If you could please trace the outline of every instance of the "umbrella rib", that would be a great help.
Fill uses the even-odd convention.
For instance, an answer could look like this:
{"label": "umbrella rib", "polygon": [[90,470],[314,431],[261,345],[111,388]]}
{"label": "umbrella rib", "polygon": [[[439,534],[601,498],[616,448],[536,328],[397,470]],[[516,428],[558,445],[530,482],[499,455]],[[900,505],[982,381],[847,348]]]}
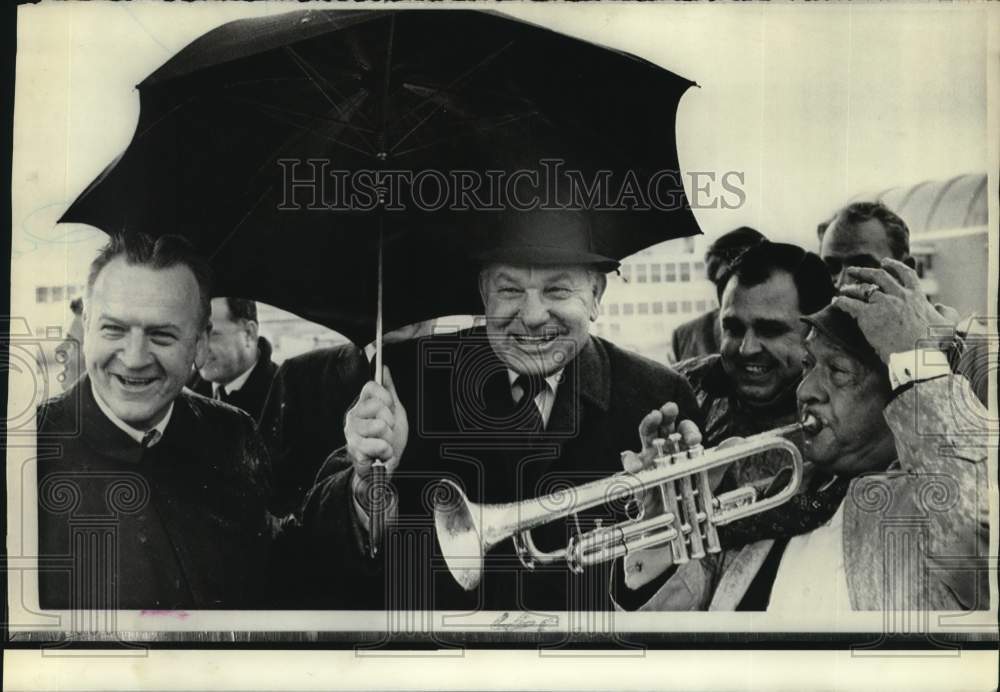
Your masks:
{"label": "umbrella rib", "polygon": [[134,135],[134,139],[138,139],[142,137],[161,122],[166,119],[176,111],[184,107],[194,99],[188,98],[183,103],[179,103],[175,105],[140,131],[138,129]]}
{"label": "umbrella rib", "polygon": [[[469,78],[509,49],[516,41],[510,41],[476,64],[470,66],[468,70],[459,75],[451,82],[442,88],[438,89],[436,93],[448,91]],[[418,129],[443,108],[443,103],[437,103],[433,109],[423,118],[419,121],[394,144],[390,152],[395,154],[398,148]],[[432,97],[428,96],[400,117],[400,121],[430,102]]]}
{"label": "umbrella rib", "polygon": [[[343,112],[340,106],[327,92],[324,88],[324,85],[343,101],[348,101],[347,97],[340,93],[333,84],[328,81],[319,71],[312,66],[297,52],[291,46],[286,46],[285,50],[290,56],[295,64],[312,83],[322,95],[337,111],[339,116],[343,117]],[[374,148],[371,142],[365,141],[363,142],[374,151]],[[363,113],[358,113],[363,119],[368,120]],[[365,140],[362,134],[358,131],[360,137]]]}
{"label": "umbrella rib", "polygon": [[[323,132],[297,122],[293,119],[281,116],[289,114],[289,112],[269,106],[268,104],[258,104],[270,111],[269,115],[275,120],[291,126],[308,133],[312,133],[323,139],[367,157],[372,157],[375,153],[370,150],[365,150]],[[350,127],[350,123],[340,123]]]}
{"label": "umbrella rib", "polygon": [[[320,84],[320,79],[326,80],[319,74],[290,46],[285,46],[284,50],[290,57],[295,65],[310,81],[324,98],[341,114],[341,110],[339,105],[324,88],[324,85]],[[336,93],[336,88],[327,83],[326,86]],[[336,95],[343,100],[344,96],[338,92]]]}
{"label": "umbrella rib", "polygon": [[209,257],[210,260],[215,259],[218,254],[225,248],[255,210],[272,190],[274,186],[269,186],[265,188],[243,216],[234,226],[230,232],[226,236],[216,247]]}
{"label": "umbrella rib", "polygon": [[320,119],[332,124],[339,124],[360,133],[375,134],[374,130],[368,128],[364,128],[354,123],[342,119],[332,118],[325,114],[312,113],[280,107],[272,103],[251,99],[244,97],[238,97],[233,100],[246,104],[259,107],[263,111],[269,111],[275,113],[279,113],[313,119]]}
{"label": "umbrella rib", "polygon": [[[317,134],[323,136],[320,132],[304,127],[299,127],[300,131],[299,135],[292,138],[294,141],[285,141],[280,144],[267,156],[262,159],[262,164],[256,168],[258,175],[269,165],[273,164],[281,155],[282,150],[287,150],[294,142],[300,142],[306,136],[310,134]],[[350,146],[345,144],[343,146]]]}
{"label": "umbrella rib", "polygon": [[[438,138],[429,142],[395,153],[396,156],[405,156],[421,150],[432,147],[441,142],[455,139],[464,136],[463,134],[450,133],[448,136]],[[491,129],[493,129],[537,115],[536,111],[506,116],[491,124]],[[477,125],[473,124],[468,133],[469,134],[480,129]],[[484,122],[484,119],[477,122]]]}

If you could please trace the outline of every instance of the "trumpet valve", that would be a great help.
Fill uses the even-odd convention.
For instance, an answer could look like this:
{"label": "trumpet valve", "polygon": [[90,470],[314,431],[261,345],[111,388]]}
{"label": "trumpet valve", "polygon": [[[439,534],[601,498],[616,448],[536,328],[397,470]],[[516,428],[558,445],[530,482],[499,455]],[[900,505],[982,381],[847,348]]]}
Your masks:
{"label": "trumpet valve", "polygon": [[721,546],[714,520],[715,499],[712,494],[708,472],[704,470],[697,475],[699,504],[703,512],[704,520],[704,526],[706,549],[708,553],[717,553],[721,551]]}
{"label": "trumpet valve", "polygon": [[671,454],[676,454],[680,452],[680,444],[682,440],[682,434],[674,432],[668,435],[668,440]]}
{"label": "trumpet valve", "polygon": [[653,446],[657,450],[656,459],[658,462],[664,459],[664,449],[667,441],[663,438],[657,438],[652,441]]}

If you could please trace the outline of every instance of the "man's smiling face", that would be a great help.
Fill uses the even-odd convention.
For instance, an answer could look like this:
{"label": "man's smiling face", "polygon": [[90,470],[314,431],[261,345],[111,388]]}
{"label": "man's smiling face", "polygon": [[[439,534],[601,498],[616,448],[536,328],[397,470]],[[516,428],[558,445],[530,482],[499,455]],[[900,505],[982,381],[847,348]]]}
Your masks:
{"label": "man's smiling face", "polygon": [[207,333],[202,322],[199,287],[192,270],[182,265],[161,269],[129,264],[120,257],[112,260],[100,272],[85,302],[85,328],[84,351],[88,374],[98,395],[120,419],[138,429],[150,429],[160,421],[191,375],[193,363],[204,359]]}
{"label": "man's smiling face", "polygon": [[720,312],[722,330],[721,353],[723,367],[732,380],[737,394],[745,402],[753,404],[768,404],[796,385],[800,376],[804,351],[802,343],[807,328],[800,320],[799,295],[791,274],[782,270],[776,270],[763,282],[754,286],[744,286],[736,276],[730,279],[723,294]]}
{"label": "man's smiling face", "polygon": [[480,289],[484,304],[489,341],[495,353],[511,369],[522,374],[548,375],[566,366],[585,346],[589,337],[589,323],[597,318],[599,302],[605,287],[604,276],[583,266],[538,266],[495,264],[483,270],[480,279]]}

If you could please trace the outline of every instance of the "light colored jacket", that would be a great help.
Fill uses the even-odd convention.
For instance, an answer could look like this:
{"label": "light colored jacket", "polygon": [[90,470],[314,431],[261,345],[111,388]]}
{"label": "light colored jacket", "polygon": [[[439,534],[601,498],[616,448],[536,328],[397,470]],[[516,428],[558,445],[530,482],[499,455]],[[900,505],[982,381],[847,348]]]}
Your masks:
{"label": "light colored jacket", "polygon": [[[898,461],[887,471],[854,478],[844,499],[843,550],[849,594],[853,610],[968,610],[989,608],[989,496],[997,491],[987,468],[989,414],[972,391],[965,377],[955,375],[917,383],[888,405],[883,413],[895,437]],[[764,540],[681,566],[639,610],[735,610],[774,544],[774,540]]]}

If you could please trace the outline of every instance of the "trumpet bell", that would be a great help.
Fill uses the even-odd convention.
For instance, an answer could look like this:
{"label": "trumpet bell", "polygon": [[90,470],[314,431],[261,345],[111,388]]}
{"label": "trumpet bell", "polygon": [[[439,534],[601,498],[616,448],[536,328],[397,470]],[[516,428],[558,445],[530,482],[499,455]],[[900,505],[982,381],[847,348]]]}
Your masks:
{"label": "trumpet bell", "polygon": [[486,547],[483,544],[478,519],[473,505],[468,500],[463,491],[452,481],[444,479],[439,482],[434,494],[435,507],[434,512],[435,529],[442,554],[451,573],[455,579],[464,590],[469,591],[477,587],[482,577]]}

